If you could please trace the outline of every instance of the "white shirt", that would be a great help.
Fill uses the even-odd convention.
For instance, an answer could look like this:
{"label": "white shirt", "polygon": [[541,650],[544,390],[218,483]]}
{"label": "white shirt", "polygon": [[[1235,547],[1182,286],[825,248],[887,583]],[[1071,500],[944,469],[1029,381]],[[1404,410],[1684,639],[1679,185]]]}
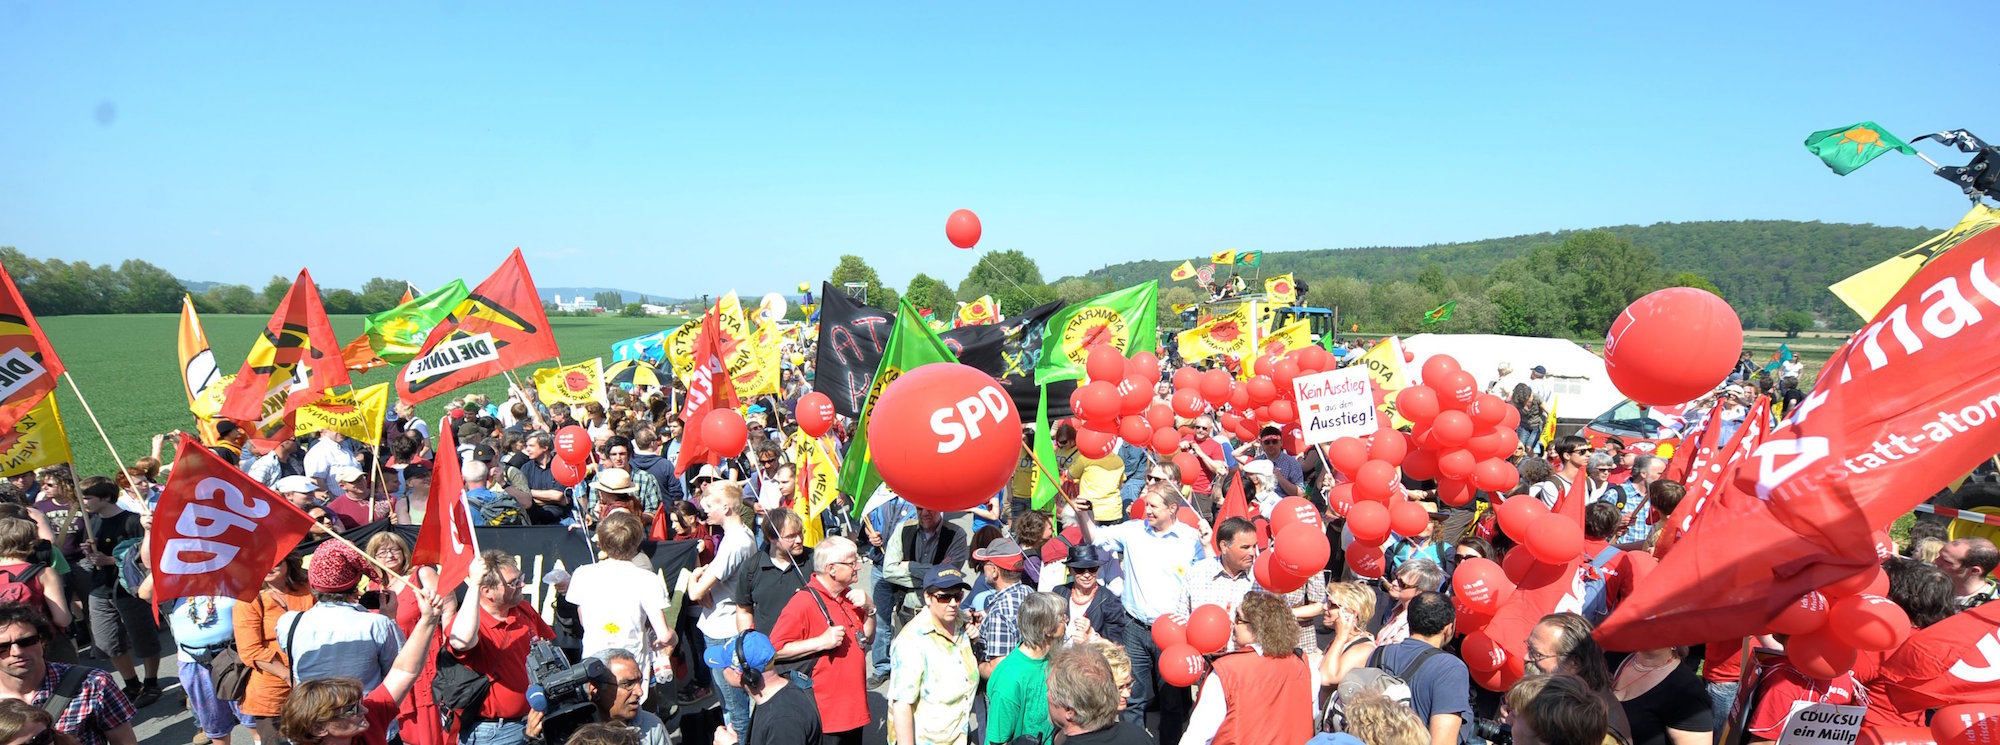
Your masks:
{"label": "white shirt", "polygon": [[1097,527],[1094,536],[1096,545],[1101,549],[1118,553],[1125,582],[1121,597],[1125,610],[1131,617],[1150,623],[1159,616],[1176,611],[1191,565],[1208,555],[1207,549],[1196,529],[1177,521],[1164,532],[1154,532],[1144,520],[1129,520],[1121,524]]}
{"label": "white shirt", "polygon": [[708,597],[713,601],[711,606],[703,609],[697,623],[698,630],[710,638],[723,639],[735,636],[737,631],[735,587],[737,576],[749,566],[756,551],[755,540],[746,528],[730,527],[725,530],[709,569],[718,580],[709,590]]}
{"label": "white shirt", "polygon": [[621,648],[631,652],[639,659],[641,670],[650,670],[651,645],[647,643],[648,616],[655,611],[664,611],[668,605],[668,595],[664,579],[659,574],[642,569],[629,561],[607,560],[577,567],[564,594],[565,599],[577,605],[583,633],[582,654],[588,657],[608,648]]}
{"label": "white shirt", "polygon": [[323,490],[330,494],[339,494],[343,491],[333,477],[333,472],[344,467],[359,468],[359,464],[349,452],[340,444],[323,437],[308,449],[304,463],[305,475],[319,482]]}
{"label": "white shirt", "polygon": [[1541,378],[1528,380],[1527,383],[1532,391],[1541,402],[1545,411],[1553,410],[1555,394],[1554,380],[1546,376]]}

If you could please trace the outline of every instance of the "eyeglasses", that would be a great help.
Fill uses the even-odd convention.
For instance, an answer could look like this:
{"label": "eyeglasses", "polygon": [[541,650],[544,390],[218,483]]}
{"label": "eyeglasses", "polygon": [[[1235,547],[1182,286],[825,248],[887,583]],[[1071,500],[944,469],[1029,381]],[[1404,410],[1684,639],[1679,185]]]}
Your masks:
{"label": "eyeglasses", "polygon": [[621,679],[617,680],[618,688],[625,689],[637,688],[646,682],[644,678],[635,678],[633,679]]}
{"label": "eyeglasses", "polygon": [[1167,480],[1167,476],[1160,474],[1148,474],[1147,479],[1147,483],[1162,482]]}
{"label": "eyeglasses", "polygon": [[22,637],[9,641],[0,641],[0,652],[10,651],[14,648],[28,649],[37,646],[44,640],[39,634],[32,634],[27,636]]}
{"label": "eyeglasses", "polygon": [[952,592],[930,593],[931,599],[937,602],[955,604],[961,602],[964,596],[964,592],[952,591]]}
{"label": "eyeglasses", "polygon": [[759,459],[760,464],[767,467],[777,464],[778,460],[775,458],[770,458],[768,459]]}
{"label": "eyeglasses", "polygon": [[858,558],[844,561],[829,562],[829,566],[858,566]]}
{"label": "eyeglasses", "polygon": [[361,703],[357,701],[356,703],[351,704],[344,708],[339,713],[338,718],[342,718],[351,719],[360,717],[366,712]]}
{"label": "eyeglasses", "polygon": [[52,728],[44,728],[42,731],[26,742],[26,745],[51,745],[55,740],[56,731]]}
{"label": "eyeglasses", "polygon": [[1559,655],[1547,654],[1543,654],[1529,647],[1523,661],[1529,664],[1538,663],[1543,660],[1559,658]]}

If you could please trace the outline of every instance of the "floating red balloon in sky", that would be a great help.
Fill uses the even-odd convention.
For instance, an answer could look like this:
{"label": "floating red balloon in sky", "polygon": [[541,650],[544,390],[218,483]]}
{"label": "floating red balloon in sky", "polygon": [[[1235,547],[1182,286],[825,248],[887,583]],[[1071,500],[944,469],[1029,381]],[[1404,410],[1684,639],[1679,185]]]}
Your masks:
{"label": "floating red balloon in sky", "polygon": [[1678,405],[1709,392],[1726,379],[1738,358],[1744,341],[1740,318],[1726,302],[1713,294],[1695,288],[1675,287],[1652,292],[1631,304],[1613,322],[1606,338],[1604,360],[1607,373],[1618,390],[1637,402],[1658,406]]}
{"label": "floating red balloon in sky", "polygon": [[947,221],[946,232],[948,240],[955,246],[962,249],[969,249],[976,245],[981,236],[982,228],[980,221],[976,214],[966,209],[959,209],[950,214]]}
{"label": "floating red balloon in sky", "polygon": [[887,485],[911,503],[941,511],[965,510],[982,503],[1010,482],[1022,447],[1020,413],[996,380],[981,370],[960,364],[936,363],[917,367],[901,375],[885,389],[870,416],[867,439],[876,468]]}

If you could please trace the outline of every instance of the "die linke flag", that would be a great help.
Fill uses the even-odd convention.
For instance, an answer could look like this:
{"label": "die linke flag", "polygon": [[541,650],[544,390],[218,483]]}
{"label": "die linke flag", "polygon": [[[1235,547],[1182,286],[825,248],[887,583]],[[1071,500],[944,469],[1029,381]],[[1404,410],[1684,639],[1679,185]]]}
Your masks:
{"label": "die linke flag", "polygon": [[[480,551],[464,497],[465,491],[458,458],[453,457],[437,458],[430,487],[428,509],[412,549],[411,565],[439,564],[439,587],[452,588],[466,579],[470,565]],[[440,427],[437,453],[455,453],[455,436],[450,427]]]}
{"label": "die linke flag", "polygon": [[217,595],[240,599],[254,597],[262,588],[265,575],[309,533],[314,521],[301,510],[230,463],[226,463],[191,436],[180,440],[171,475],[153,513],[149,551],[155,605],[182,597]]}
{"label": "die linke flag", "polygon": [[[218,417],[257,425],[260,431],[269,420],[282,418],[299,407],[319,400],[330,389],[351,384],[337,341],[322,305],[320,295],[308,271],[302,270],[270,319],[263,334],[257,338],[234,380],[225,389]],[[267,411],[267,397],[279,410]],[[275,395],[281,389],[286,393],[280,404]]]}
{"label": "die linke flag", "polygon": [[420,352],[397,374],[396,385],[399,400],[412,403],[431,398],[509,370],[557,357],[558,348],[536,289],[519,248],[515,249],[497,270],[471,292],[429,334]]}
{"label": "die linke flag", "polygon": [[57,380],[65,369],[4,266],[0,265],[0,322],[0,432],[10,431],[55,389]]}
{"label": "die linke flag", "polygon": [[1802,403],[1721,476],[1701,516],[1646,581],[1596,631],[1606,648],[1625,650],[1694,643],[1759,634],[1778,613],[1808,591],[1877,567],[1873,534],[2000,449],[2000,233],[1987,232],[1943,254],[1920,269],[1877,315],[1827,362],[1815,388]]}

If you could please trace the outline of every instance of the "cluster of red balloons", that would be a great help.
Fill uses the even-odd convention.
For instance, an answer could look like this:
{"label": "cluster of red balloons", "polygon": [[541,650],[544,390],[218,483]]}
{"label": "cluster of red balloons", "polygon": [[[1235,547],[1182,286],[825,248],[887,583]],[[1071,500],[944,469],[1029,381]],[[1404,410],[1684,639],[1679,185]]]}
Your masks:
{"label": "cluster of red balloons", "polygon": [[593,445],[587,430],[579,425],[570,425],[558,429],[552,437],[556,456],[551,462],[549,469],[552,477],[560,484],[566,487],[573,487],[582,482],[585,475],[583,465],[589,461]]}
{"label": "cluster of red balloons", "polygon": [[1160,359],[1151,351],[1140,351],[1128,358],[1108,344],[1096,344],[1087,351],[1085,361],[1086,382],[1077,387],[1070,400],[1072,413],[1078,426],[1076,444],[1079,453],[1090,459],[1104,458],[1112,454],[1118,439],[1152,450],[1162,457],[1174,457],[1181,468],[1183,482],[1190,482],[1199,473],[1191,462],[1192,455],[1178,452],[1182,439],[1176,427],[1175,415],[1183,410],[1183,391],[1176,391],[1171,404],[1154,401],[1154,386],[1160,378]]}
{"label": "cluster of red balloons", "polygon": [[1270,551],[1260,553],[1253,563],[1253,575],[1260,587],[1275,593],[1288,593],[1303,587],[1313,575],[1325,569],[1331,553],[1331,545],[1326,536],[1323,516],[1312,503],[1302,497],[1286,497],[1278,502],[1267,516],[1269,533],[1275,540]]}
{"label": "cluster of red balloons", "polygon": [[1161,651],[1159,669],[1162,679],[1171,685],[1182,687],[1192,686],[1206,674],[1207,667],[1204,655],[1219,652],[1229,644],[1233,626],[1229,611],[1221,606],[1206,604],[1193,609],[1185,621],[1173,614],[1162,615],[1152,624],[1152,639]]}
{"label": "cluster of red balloons", "polygon": [[1852,669],[1860,651],[1886,652],[1899,648],[1914,630],[1907,613],[1885,596],[1888,590],[1888,575],[1878,566],[1872,566],[1853,575],[1801,596],[1770,621],[1767,627],[1773,633],[1788,634],[1786,654],[1796,668],[1813,679],[1829,680]]}

